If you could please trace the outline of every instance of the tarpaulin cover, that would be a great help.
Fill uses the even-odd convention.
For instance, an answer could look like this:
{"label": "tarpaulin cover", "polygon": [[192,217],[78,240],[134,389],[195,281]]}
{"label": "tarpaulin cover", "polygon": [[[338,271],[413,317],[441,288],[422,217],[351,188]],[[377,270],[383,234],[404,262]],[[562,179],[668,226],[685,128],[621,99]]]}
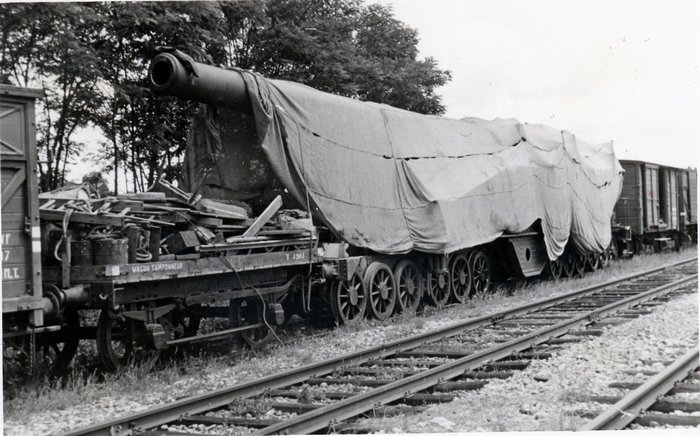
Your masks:
{"label": "tarpaulin cover", "polygon": [[314,214],[348,243],[381,253],[396,254],[416,250],[429,253],[447,253],[493,241],[506,232],[521,232],[540,220],[550,259],[560,256],[569,238],[582,252],[600,252],[609,245],[611,215],[621,189],[623,171],[614,155],[611,143],[593,144],[583,142],[569,133],[539,125],[522,124],[513,119],[484,120],[473,118],[458,120],[418,114],[383,105],[363,102],[321,92],[300,84],[267,79],[242,70],[252,104],[258,139],[276,176],[301,204],[310,204]]}

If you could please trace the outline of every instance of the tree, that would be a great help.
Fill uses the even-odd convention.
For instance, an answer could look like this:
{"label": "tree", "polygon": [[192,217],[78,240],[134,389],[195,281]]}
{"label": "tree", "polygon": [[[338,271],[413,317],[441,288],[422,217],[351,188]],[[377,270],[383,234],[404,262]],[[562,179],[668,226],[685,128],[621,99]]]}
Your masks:
{"label": "tree", "polygon": [[96,94],[98,76],[96,68],[97,60],[92,45],[99,36],[94,16],[86,12],[86,6],[82,4],[1,4],[0,9],[0,20],[3,24],[0,36],[0,80],[14,85],[41,87],[45,89],[45,97],[40,103],[38,134],[40,186],[42,190],[54,189],[64,184],[66,176],[66,163],[80,152],[82,144],[71,139],[77,128],[87,125],[91,115],[99,104]]}
{"label": "tree", "polygon": [[109,195],[113,195],[113,192],[110,192],[107,184],[107,180],[103,176],[101,172],[97,171],[93,171],[83,176],[82,183],[88,185],[92,193],[98,198],[102,198]]}
{"label": "tree", "polygon": [[222,58],[220,47],[223,36],[216,31],[221,15],[217,4],[209,2],[139,2],[135,3],[110,3],[105,7],[102,19],[104,26],[104,38],[96,45],[101,61],[101,75],[109,86],[102,96],[103,103],[95,118],[97,124],[107,137],[108,143],[103,150],[113,163],[104,167],[114,171],[114,192],[119,190],[116,174],[120,166],[127,168],[132,175],[133,190],[143,190],[165,172],[173,173],[173,167],[177,167],[185,146],[188,120],[196,105],[171,98],[156,97],[151,93],[146,79],[148,63],[158,52],[157,46],[173,46],[205,60],[212,61],[210,53],[216,54],[217,48]]}
{"label": "tree", "polygon": [[268,77],[300,82],[321,90],[355,98],[383,103],[422,113],[441,114],[445,109],[435,89],[447,83],[451,77],[449,71],[440,70],[433,58],[418,60],[418,33],[394,18],[390,7],[375,5],[365,6],[360,0],[270,0],[266,1],[242,0],[221,5],[225,20],[226,50],[228,65],[257,71]]}

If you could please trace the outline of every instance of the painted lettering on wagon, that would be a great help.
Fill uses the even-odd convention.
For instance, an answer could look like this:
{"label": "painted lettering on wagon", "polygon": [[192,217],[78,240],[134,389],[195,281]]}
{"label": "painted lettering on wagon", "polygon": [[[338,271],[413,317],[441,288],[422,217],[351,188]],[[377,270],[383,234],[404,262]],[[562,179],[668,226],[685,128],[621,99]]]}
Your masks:
{"label": "painted lettering on wagon", "polygon": [[183,262],[160,262],[158,263],[154,263],[138,265],[131,265],[131,273],[143,273],[164,271],[181,270],[183,267]]}
{"label": "painted lettering on wagon", "polygon": [[2,261],[4,262],[8,262],[10,258],[11,253],[10,249],[5,248],[5,246],[9,244],[11,241],[12,234],[10,233],[2,233],[2,238],[0,242],[0,244],[3,248],[2,249]]}
{"label": "painted lettering on wagon", "polygon": [[297,252],[295,253],[287,254],[286,257],[288,261],[298,261],[303,260],[307,257],[305,252]]}
{"label": "painted lettering on wagon", "polygon": [[[2,246],[2,263],[6,263],[9,261],[12,254],[12,250],[8,248],[4,248],[11,242],[12,238],[12,233],[2,233],[0,242],[0,246]],[[21,273],[19,267],[2,267],[2,280],[18,280],[22,278]]]}
{"label": "painted lettering on wagon", "polygon": [[19,267],[4,267],[3,270],[2,275],[2,279],[5,280],[16,280],[21,279],[20,270],[19,272]]}

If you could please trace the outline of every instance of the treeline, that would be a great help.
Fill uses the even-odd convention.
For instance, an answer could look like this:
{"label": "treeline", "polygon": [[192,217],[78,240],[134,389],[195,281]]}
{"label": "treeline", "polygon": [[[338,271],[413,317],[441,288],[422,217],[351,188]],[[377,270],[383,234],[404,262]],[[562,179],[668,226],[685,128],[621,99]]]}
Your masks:
{"label": "treeline", "polygon": [[451,79],[449,72],[439,69],[432,58],[418,59],[417,32],[395,19],[390,8],[365,4],[360,0],[242,0],[229,2],[162,2],[48,3],[0,4],[0,83],[45,88],[46,96],[42,103],[39,126],[40,182],[42,190],[54,189],[66,182],[66,163],[80,159],[84,145],[75,141],[76,129],[91,125],[103,133],[99,159],[102,170],[115,173],[113,190],[118,191],[117,172],[128,172],[133,184],[128,189],[143,190],[161,176],[171,181],[177,177],[186,140],[186,129],[195,105],[172,98],[155,97],[148,89],[146,79],[148,64],[159,46],[175,47],[201,61],[225,67],[234,66],[257,71],[268,77],[296,81],[326,91],[364,100],[379,102],[422,113],[441,114],[445,110],[434,90]]}

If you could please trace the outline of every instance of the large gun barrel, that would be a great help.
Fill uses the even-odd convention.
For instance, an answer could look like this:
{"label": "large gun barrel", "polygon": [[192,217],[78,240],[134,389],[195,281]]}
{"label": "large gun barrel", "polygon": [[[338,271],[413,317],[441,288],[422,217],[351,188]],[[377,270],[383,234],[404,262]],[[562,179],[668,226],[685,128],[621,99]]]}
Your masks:
{"label": "large gun barrel", "polygon": [[149,79],[153,90],[158,94],[175,96],[187,100],[197,101],[245,113],[251,113],[251,106],[244,79],[237,71],[227,70],[197,62],[181,59],[170,53],[161,53],[154,57],[149,68]]}

